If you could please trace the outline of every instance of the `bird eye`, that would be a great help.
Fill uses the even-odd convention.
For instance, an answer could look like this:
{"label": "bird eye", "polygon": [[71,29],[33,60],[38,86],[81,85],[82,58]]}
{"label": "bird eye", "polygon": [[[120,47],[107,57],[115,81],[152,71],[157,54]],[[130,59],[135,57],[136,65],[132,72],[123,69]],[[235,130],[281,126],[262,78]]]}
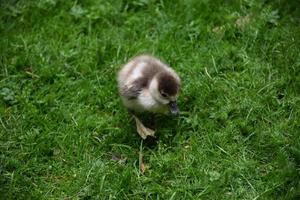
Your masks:
{"label": "bird eye", "polygon": [[163,93],[161,95],[165,98],[167,98],[167,94]]}

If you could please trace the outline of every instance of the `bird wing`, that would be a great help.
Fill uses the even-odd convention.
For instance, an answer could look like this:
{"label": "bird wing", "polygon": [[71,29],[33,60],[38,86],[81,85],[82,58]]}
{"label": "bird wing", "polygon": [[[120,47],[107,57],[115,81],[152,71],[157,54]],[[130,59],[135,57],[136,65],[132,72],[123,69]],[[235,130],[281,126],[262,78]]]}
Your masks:
{"label": "bird wing", "polygon": [[122,88],[121,92],[124,97],[128,99],[136,99],[144,88],[147,86],[147,79],[142,77],[140,77],[132,82],[124,85]]}

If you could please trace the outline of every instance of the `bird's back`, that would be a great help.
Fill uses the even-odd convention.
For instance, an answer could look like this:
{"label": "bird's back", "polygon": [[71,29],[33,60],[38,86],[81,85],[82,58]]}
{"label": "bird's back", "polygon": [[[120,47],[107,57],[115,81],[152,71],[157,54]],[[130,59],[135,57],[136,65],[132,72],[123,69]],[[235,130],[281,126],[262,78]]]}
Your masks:
{"label": "bird's back", "polygon": [[127,85],[128,86],[130,85],[137,80],[139,80],[140,86],[145,87],[147,87],[149,83],[156,74],[163,71],[167,70],[168,66],[157,59],[151,56],[147,55],[142,55],[136,57],[132,59],[126,64],[123,67],[119,72],[118,75],[118,80],[119,88],[121,88]]}

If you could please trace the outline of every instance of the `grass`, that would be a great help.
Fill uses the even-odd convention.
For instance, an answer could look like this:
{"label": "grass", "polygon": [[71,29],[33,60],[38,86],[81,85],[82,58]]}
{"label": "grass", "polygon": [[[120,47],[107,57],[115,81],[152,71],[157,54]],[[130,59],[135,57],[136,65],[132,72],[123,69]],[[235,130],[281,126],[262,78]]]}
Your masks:
{"label": "grass", "polygon": [[[298,1],[277,0],[273,1],[238,0],[222,1],[203,0],[169,1],[165,0],[81,1],[39,0],[1,1],[0,16],[0,179],[0,199],[296,199],[300,197],[300,38],[300,5]],[[150,53],[168,62],[179,74],[182,80],[182,87],[179,103],[182,113],[179,118],[169,118],[160,116],[156,117],[157,143],[151,146],[142,143],[135,129],[134,122],[122,106],[118,97],[115,78],[117,70],[131,57],[140,53]],[[144,157],[145,173],[140,175],[139,166],[141,153]]]}

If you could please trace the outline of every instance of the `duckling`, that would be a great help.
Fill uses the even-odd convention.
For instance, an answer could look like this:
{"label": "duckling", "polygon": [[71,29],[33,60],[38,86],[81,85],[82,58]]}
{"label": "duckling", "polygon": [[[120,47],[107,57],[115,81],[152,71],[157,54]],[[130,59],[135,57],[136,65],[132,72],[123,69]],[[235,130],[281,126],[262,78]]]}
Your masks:
{"label": "duckling", "polygon": [[[126,64],[122,68],[118,73],[117,77],[119,93],[124,105],[131,113],[138,112],[145,112],[158,113],[178,115],[179,111],[176,102],[179,93],[180,85],[180,79],[176,72],[166,64],[154,57],[149,55],[141,55],[132,59]],[[139,135],[144,139],[148,136],[154,136],[154,131],[144,126],[140,120],[133,114]]]}

